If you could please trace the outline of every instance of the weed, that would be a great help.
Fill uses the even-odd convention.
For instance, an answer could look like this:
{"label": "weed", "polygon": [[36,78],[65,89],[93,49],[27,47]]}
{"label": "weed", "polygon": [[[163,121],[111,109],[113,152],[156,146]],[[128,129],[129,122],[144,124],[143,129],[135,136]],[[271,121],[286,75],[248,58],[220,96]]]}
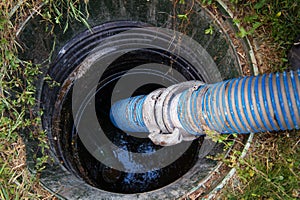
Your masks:
{"label": "weed", "polygon": [[296,199],[300,197],[299,193],[300,187],[299,182],[300,184],[300,149],[299,145],[300,139],[300,132],[292,132],[291,134],[285,133],[262,134],[257,136],[254,148],[252,150],[245,159],[241,159],[236,167],[238,175],[239,182],[235,183],[231,188],[227,189],[225,193],[226,198],[231,199]]}
{"label": "weed", "polygon": [[210,5],[214,3],[214,0],[202,0],[201,3],[205,5],[208,4],[206,5]]}
{"label": "weed", "polygon": [[205,29],[205,34],[209,34],[212,35],[213,33],[213,27],[211,24],[208,29],[207,27],[206,31]]}
{"label": "weed", "polygon": [[184,20],[188,20],[188,15],[186,14],[179,14],[176,16],[180,19]]}
{"label": "weed", "polygon": [[62,26],[64,34],[67,30],[69,26],[70,21],[74,19],[78,21],[83,23],[89,30],[91,28],[90,27],[87,21],[87,19],[89,16],[88,8],[87,7],[87,2],[89,1],[84,1],[84,3],[81,3],[77,1],[71,0],[56,0],[50,1],[46,0],[44,1],[47,5],[44,9],[44,11],[43,18],[50,22],[52,26],[51,32],[56,25]]}
{"label": "weed", "polygon": [[50,88],[53,88],[57,86],[60,86],[60,83],[56,82],[58,81],[53,80],[53,78],[48,75],[47,74],[44,78],[44,81],[48,84]]}
{"label": "weed", "polygon": [[[74,19],[82,22],[88,27],[86,20],[87,14],[85,16],[81,10],[83,5],[76,1],[32,1],[28,0],[22,1],[9,0],[0,2],[0,43],[1,47],[0,68],[0,162],[0,199],[38,199],[44,192],[33,192],[41,189],[38,186],[38,176],[31,175],[26,168],[26,157],[24,145],[19,134],[24,132],[39,143],[39,147],[41,155],[35,155],[36,161],[35,168],[36,172],[40,172],[44,167],[49,158],[45,151],[49,148],[45,132],[39,129],[41,122],[41,113],[37,113],[33,112],[36,103],[36,89],[34,84],[37,78],[40,74],[39,66],[18,59],[17,54],[17,48],[18,44],[16,41],[18,29],[26,18],[32,13],[36,13],[42,16],[44,20],[48,21],[53,25],[52,30],[56,25],[60,26],[63,14],[66,12],[67,22],[63,28],[65,32],[68,27],[68,21]],[[40,9],[42,4],[44,5],[42,10]],[[52,86],[56,86],[55,81]]]}
{"label": "weed", "polygon": [[236,4],[235,10],[236,9],[237,16],[235,17],[234,22],[240,26],[240,30],[238,36],[242,37],[249,36],[256,38],[268,38],[272,44],[276,49],[276,53],[281,59],[273,59],[272,66],[273,64],[273,71],[281,71],[287,68],[288,64],[287,59],[287,55],[288,51],[294,43],[296,38],[300,35],[300,30],[299,26],[300,22],[300,1],[288,0],[279,1],[269,0],[254,0],[245,2],[241,0],[230,0]]}

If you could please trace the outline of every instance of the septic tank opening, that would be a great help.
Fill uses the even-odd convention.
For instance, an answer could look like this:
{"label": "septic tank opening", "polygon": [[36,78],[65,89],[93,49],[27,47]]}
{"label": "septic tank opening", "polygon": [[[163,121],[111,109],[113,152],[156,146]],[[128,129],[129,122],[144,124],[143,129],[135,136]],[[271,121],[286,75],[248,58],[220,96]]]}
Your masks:
{"label": "septic tank opening", "polygon": [[[49,73],[62,78],[63,82],[53,109],[52,104],[44,110],[52,109],[51,131],[52,137],[57,138],[52,144],[56,154],[62,164],[68,169],[91,185],[100,189],[111,192],[129,194],[146,192],[161,188],[177,180],[189,171],[199,159],[199,150],[204,139],[204,136],[192,142],[182,154],[167,166],[160,167],[160,163],[154,164],[150,169],[143,166],[133,159],[135,153],[142,154],[154,160],[155,154],[159,154],[162,160],[176,156],[178,145],[166,147],[170,150],[163,154],[158,151],[163,147],[152,144],[151,140],[146,137],[142,138],[124,132],[117,128],[111,123],[109,115],[110,108],[114,101],[113,97],[119,93],[128,95],[122,86],[116,86],[121,82],[130,87],[134,87],[134,83],[141,85],[133,91],[131,96],[146,94],[156,89],[169,86],[183,81],[196,80],[206,82],[215,78],[219,74],[207,75],[207,65],[203,65],[210,59],[202,52],[202,58],[195,59],[193,63],[173,52],[171,48],[167,51],[158,48],[143,48],[138,50],[126,49],[125,53],[112,62],[105,70],[99,78],[95,92],[93,87],[89,87],[89,78],[79,86],[80,93],[86,91],[87,96],[79,103],[80,113],[88,112],[86,107],[92,103],[95,108],[98,122],[102,130],[97,130],[88,123],[83,128],[83,134],[91,140],[95,140],[103,133],[111,143],[102,143],[96,145],[97,152],[90,150],[89,143],[84,143],[82,135],[78,135],[79,129],[74,123],[74,113],[72,109],[74,98],[74,79],[84,77],[88,70],[96,73],[97,68],[103,67],[103,61],[95,59],[98,55],[103,56],[102,46],[96,38],[104,39],[122,31],[129,30],[138,25],[142,27],[148,27],[149,25],[137,22],[115,21],[93,28],[99,32],[87,36],[85,33],[77,35],[72,41],[75,45],[68,43],[62,48],[65,52],[50,69]],[[119,40],[113,41],[107,54],[112,54],[122,47],[122,36]],[[42,100],[51,99],[51,90],[46,84],[43,89]],[[141,33],[144,44],[148,40],[147,35],[149,36],[154,33],[141,32],[134,36],[136,41]],[[205,147],[211,149],[211,154],[216,154],[222,151],[221,144],[214,147]],[[124,169],[130,169],[134,172],[126,172],[107,165],[121,164]],[[187,52],[193,52],[190,45],[182,42],[181,46],[185,47]],[[64,67],[70,65],[74,66],[74,70],[67,73]],[[201,166],[211,165],[213,162],[202,160]],[[90,120],[83,113],[80,121]],[[92,47],[97,44],[101,46],[90,52]],[[77,55],[88,55],[80,60]],[[125,151],[115,150],[115,146]],[[49,112],[44,112],[46,117]],[[165,41],[171,41],[170,37]],[[118,96],[115,100],[122,98]],[[100,66],[93,66],[100,63]],[[91,48],[81,48],[87,46]],[[119,51],[124,52],[124,48]],[[204,77],[209,77],[205,81]],[[99,160],[99,156],[104,160]],[[135,173],[136,168],[139,172]]]}
{"label": "septic tank opening", "polygon": [[[202,138],[192,143],[186,151],[172,165],[159,169],[154,168],[144,173],[130,173],[118,170],[104,165],[117,161],[108,158],[116,158],[117,154],[111,154],[109,146],[102,146],[97,151],[102,149],[107,158],[103,163],[96,159],[78,135],[71,110],[73,101],[74,86],[72,81],[78,74],[77,68],[88,61],[89,55],[95,47],[111,36],[136,28],[154,26],[170,28],[184,33],[191,37],[201,44],[215,63],[222,76],[217,78],[215,73],[205,73],[205,58],[200,56],[187,59],[174,54],[170,51],[162,51],[156,48],[147,48],[136,50],[131,50],[110,64],[103,74],[98,80],[96,90],[88,93],[86,100],[82,102],[82,111],[89,106],[89,97],[95,97],[92,103],[96,112],[96,118],[106,136],[114,145],[127,152],[125,157],[136,152],[143,152],[147,154],[159,151],[162,147],[153,145],[149,140],[138,135],[124,133],[113,127],[108,118],[108,111],[112,103],[106,96],[111,95],[113,88],[121,88],[126,91],[119,82],[138,79],[157,80],[156,83],[148,83],[137,87],[131,92],[131,96],[148,93],[158,88],[165,87],[187,80],[201,80],[205,82],[215,82],[221,79],[228,79],[241,75],[241,64],[231,40],[224,30],[232,32],[232,28],[224,27],[217,19],[212,17],[207,9],[195,4],[189,16],[189,23],[183,23],[181,19],[174,20],[167,17],[183,13],[188,5],[177,5],[176,11],[171,8],[175,7],[171,1],[151,2],[143,2],[131,0],[120,4],[100,3],[103,9],[99,10],[99,1],[90,1],[90,23],[93,27],[91,32],[82,25],[76,22],[70,23],[67,32],[63,34],[61,30],[55,29],[55,38],[50,37],[45,31],[46,27],[40,25],[38,17],[28,20],[27,24],[21,34],[21,39],[26,46],[20,56],[24,60],[32,60],[36,63],[41,64],[41,69],[60,85],[52,86],[41,78],[37,88],[43,88],[37,92],[37,97],[44,114],[42,118],[43,127],[46,131],[51,146],[50,153],[54,159],[42,173],[41,182],[48,189],[63,198],[73,199],[113,198],[153,198],[157,199],[168,198],[172,199],[190,195],[197,196],[207,194],[219,184],[229,171],[222,163],[206,158],[205,155],[214,155],[224,150],[221,145],[211,145],[206,139]],[[29,153],[29,164],[32,153],[39,147],[28,139],[26,146]],[[207,35],[203,33],[211,24],[214,30],[212,35]],[[50,53],[55,57],[48,67],[45,63]],[[248,136],[238,136],[238,140],[242,143],[247,142]],[[114,52],[110,50],[119,48],[117,44],[105,53]],[[242,149],[238,141],[233,148]],[[166,69],[160,65],[171,66],[172,70]],[[51,44],[54,40],[56,45],[54,52]],[[114,100],[125,98],[118,94]],[[162,161],[171,154],[161,156]],[[238,48],[245,48],[245,52],[249,51],[244,45]],[[191,47],[183,43],[186,49]],[[144,67],[136,68],[139,64]],[[86,92],[83,86],[81,91]]]}
{"label": "septic tank opening", "polygon": [[[125,172],[109,167],[91,155],[79,137],[74,122],[72,114],[72,92],[73,88],[68,81],[61,88],[69,88],[61,92],[59,101],[54,112],[53,136],[58,139],[54,146],[59,157],[64,166],[93,186],[107,191],[119,193],[139,193],[154,190],[162,187],[173,182],[186,173],[194,165],[198,158],[198,152],[204,137],[193,142],[183,155],[178,158],[175,162],[161,169],[155,169],[142,173],[131,173]],[[118,151],[114,151],[111,147],[104,145],[100,147],[102,152],[107,153],[107,159],[115,159],[127,167],[135,168],[135,161],[130,159],[133,153],[142,153],[150,155],[162,148],[153,144],[150,139],[136,137],[126,133],[115,127],[110,121],[109,114],[112,94],[118,81],[125,75],[128,81],[141,79],[145,80],[150,79],[156,79],[156,82],[164,83],[164,85],[154,84],[147,84],[134,91],[132,95],[146,94],[166,85],[171,85],[179,81],[171,75],[166,75],[165,67],[158,68],[152,67],[134,70],[128,73],[129,70],[138,66],[151,63],[151,67],[156,63],[170,66],[172,61],[172,68],[181,72],[187,80],[196,79],[201,80],[201,77],[195,74],[195,68],[180,58],[176,58],[169,52],[163,52],[153,49],[145,49],[125,54],[111,64],[103,74],[98,84],[95,95],[95,105],[98,121],[106,137],[115,145],[123,150],[127,151],[127,155],[122,154]],[[77,51],[77,49],[69,49],[70,56]],[[170,157],[175,150],[171,151],[167,155],[161,155]],[[82,104],[88,104],[91,102],[87,101]],[[80,106],[85,107],[85,105]]]}

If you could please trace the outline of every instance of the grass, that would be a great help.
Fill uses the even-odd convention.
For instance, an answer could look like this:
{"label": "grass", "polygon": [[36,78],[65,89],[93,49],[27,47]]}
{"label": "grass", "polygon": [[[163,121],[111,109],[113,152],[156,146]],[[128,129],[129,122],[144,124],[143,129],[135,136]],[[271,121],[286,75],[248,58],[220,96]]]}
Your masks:
{"label": "grass", "polygon": [[[62,1],[42,1],[26,0],[20,1],[12,0],[0,1],[0,44],[1,48],[0,67],[0,158],[0,199],[6,200],[15,199],[53,199],[52,195],[42,189],[38,182],[39,172],[44,168],[44,164],[48,159],[48,155],[36,156],[35,170],[37,174],[30,174],[26,167],[26,159],[25,146],[19,134],[24,131],[32,138],[39,141],[39,147],[41,152],[48,148],[47,138],[45,132],[40,130],[38,127],[41,123],[40,114],[35,114],[32,111],[36,103],[35,96],[36,89],[34,85],[36,78],[40,73],[39,66],[19,60],[17,56],[18,52],[17,33],[21,25],[30,14],[36,13],[42,16],[44,21],[48,22],[53,29],[55,25],[60,25],[60,16],[67,15],[67,21],[72,20],[78,20],[86,23],[83,13],[78,10],[79,2],[70,0]],[[66,31],[68,23],[65,23],[64,29]],[[40,5],[44,5],[42,11]]]}
{"label": "grass", "polygon": [[281,71],[288,69],[289,67],[287,56],[289,50],[296,41],[296,38],[300,36],[300,30],[299,26],[300,22],[300,1],[288,0],[251,0],[247,1],[243,0],[229,0],[233,2],[236,18],[235,16],[234,22],[241,25],[241,31],[237,34],[241,37],[247,36],[251,38],[256,38],[261,48],[259,48],[260,54],[264,54],[262,60],[266,63],[262,63],[260,72]]}
{"label": "grass", "polygon": [[[35,104],[35,88],[33,83],[36,76],[40,73],[38,67],[22,61],[17,58],[17,48],[16,35],[19,27],[26,17],[37,11],[52,27],[60,26],[63,31],[67,31],[69,20],[78,20],[87,25],[85,11],[85,7],[80,8],[78,1],[66,0],[62,1],[58,0],[41,1],[27,0],[20,1],[12,0],[8,0],[0,2],[0,43],[1,47],[0,68],[0,185],[0,199],[53,199],[52,195],[44,191],[38,184],[38,173],[32,176],[26,168],[24,143],[18,133],[29,129],[32,137],[40,140],[41,149],[48,148],[45,133],[34,127],[40,124],[40,117],[29,112]],[[300,192],[300,162],[300,132],[264,134],[256,136],[254,144],[247,157],[243,160],[229,159],[223,160],[237,169],[237,180],[228,186],[223,196],[224,199],[296,199]],[[263,62],[260,66],[260,71],[280,71],[288,68],[287,53],[295,41],[296,36],[300,35],[300,2],[292,0],[230,0],[230,4],[234,8],[235,16],[234,22],[239,24],[243,27],[238,34],[241,38],[247,36],[253,41],[258,41]],[[37,173],[42,170],[44,162],[49,158],[45,155],[37,159],[36,166]],[[213,4],[213,0],[206,0],[205,3]],[[62,19],[66,19],[66,23],[62,23]],[[212,31],[208,29],[207,34]],[[43,9],[40,4],[44,4]]]}
{"label": "grass", "polygon": [[[32,115],[28,112],[35,105],[35,88],[32,83],[39,72],[38,67],[34,67],[31,63],[27,63],[20,61],[17,57],[17,49],[16,34],[19,23],[35,9],[39,6],[40,2],[36,1],[23,1],[21,4],[16,1],[2,1],[0,4],[1,8],[0,15],[0,32],[1,38],[0,43],[1,47],[0,70],[0,122],[0,199],[36,199],[45,196],[45,192],[38,186],[37,176],[32,176],[28,171],[26,167],[25,148],[19,133],[28,128],[32,128],[41,121],[39,118]],[[43,148],[47,148],[45,134],[34,129],[29,134],[41,141]],[[36,169],[41,169],[42,163],[37,161]]]}
{"label": "grass", "polygon": [[283,199],[296,199],[300,197],[300,150],[299,146],[300,142],[300,132],[293,132],[289,133],[285,132],[279,133],[268,133],[257,135],[252,146],[246,158],[233,162],[229,159],[224,161],[237,169],[236,179],[229,184],[223,195],[224,199]]}

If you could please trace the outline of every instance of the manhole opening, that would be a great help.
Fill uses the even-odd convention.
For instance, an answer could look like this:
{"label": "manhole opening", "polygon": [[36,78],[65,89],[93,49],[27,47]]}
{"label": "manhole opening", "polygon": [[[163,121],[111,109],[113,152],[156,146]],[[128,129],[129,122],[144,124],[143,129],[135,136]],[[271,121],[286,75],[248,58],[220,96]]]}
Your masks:
{"label": "manhole opening", "polygon": [[[55,151],[59,160],[67,169],[93,186],[103,190],[118,193],[138,193],[151,191],[165,186],[177,180],[189,171],[198,160],[198,152],[203,141],[203,137],[193,141],[186,151],[174,162],[162,168],[153,166],[152,169],[142,173],[134,173],[121,171],[112,167],[106,166],[107,162],[117,163],[128,169],[144,168],[131,160],[132,154],[141,153],[151,156],[162,148],[155,145],[146,137],[137,137],[131,134],[126,133],[114,127],[109,118],[109,113],[110,107],[113,102],[111,97],[119,91],[115,89],[118,81],[126,76],[126,80],[133,83],[137,80],[155,80],[155,83],[144,84],[137,88],[132,92],[132,96],[146,94],[156,89],[172,85],[184,80],[204,80],[201,76],[201,69],[197,69],[186,60],[171,52],[153,48],[129,51],[110,64],[99,79],[98,84],[95,91],[88,93],[96,98],[94,103],[97,119],[102,130],[98,134],[104,134],[111,141],[113,145],[106,144],[104,143],[97,147],[97,154],[101,154],[105,164],[94,157],[93,154],[82,141],[74,122],[72,110],[72,98],[73,88],[72,79],[75,75],[77,66],[81,63],[92,48],[83,48],[87,42],[87,46],[94,46],[102,41],[103,38],[91,35],[92,41],[95,45],[91,45],[91,39],[84,34],[77,36],[78,43],[74,45],[66,44],[62,51],[69,52],[58,58],[56,63],[50,69],[49,73],[58,78],[64,83],[60,86],[59,96],[52,114],[51,137],[58,139],[52,142],[52,147]],[[114,27],[102,25],[102,27],[110,27],[109,31],[104,28],[98,34],[102,36],[107,37],[116,33],[120,32],[119,22],[110,22],[116,26]],[[51,98],[51,89],[45,84],[42,97],[46,99]],[[175,147],[167,147],[171,149],[165,155],[161,155],[161,159],[168,157],[172,157],[176,154]],[[91,103],[88,96],[81,106],[84,109],[86,105]],[[116,146],[121,149],[123,149],[126,153],[114,150],[111,146]],[[53,109],[51,104],[45,105],[45,107],[48,111]],[[87,128],[85,134],[89,134],[94,131]],[[126,27],[122,26],[123,31],[132,27],[130,26]],[[180,78],[176,77],[174,73],[180,74]],[[138,23],[132,21],[133,27]],[[69,69],[63,69],[67,65]],[[83,84],[82,88],[84,91],[85,87]],[[98,42],[94,39],[99,38]],[[166,70],[166,66],[170,66]]]}

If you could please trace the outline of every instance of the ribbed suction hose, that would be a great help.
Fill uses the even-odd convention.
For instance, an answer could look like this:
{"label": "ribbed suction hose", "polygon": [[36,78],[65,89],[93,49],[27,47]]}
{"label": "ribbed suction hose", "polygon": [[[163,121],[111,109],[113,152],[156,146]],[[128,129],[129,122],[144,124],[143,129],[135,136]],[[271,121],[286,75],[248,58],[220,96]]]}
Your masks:
{"label": "ribbed suction hose", "polygon": [[118,101],[112,106],[110,115],[111,119],[115,126],[125,131],[134,132],[150,132],[149,138],[155,143],[165,146],[176,144],[184,140],[192,140],[210,130],[220,133],[251,133],[271,131],[299,129],[300,123],[300,70],[266,75],[245,77],[225,81],[213,84],[204,84],[198,81],[191,81],[182,83],[165,88],[159,89],[145,96],[138,96]]}

